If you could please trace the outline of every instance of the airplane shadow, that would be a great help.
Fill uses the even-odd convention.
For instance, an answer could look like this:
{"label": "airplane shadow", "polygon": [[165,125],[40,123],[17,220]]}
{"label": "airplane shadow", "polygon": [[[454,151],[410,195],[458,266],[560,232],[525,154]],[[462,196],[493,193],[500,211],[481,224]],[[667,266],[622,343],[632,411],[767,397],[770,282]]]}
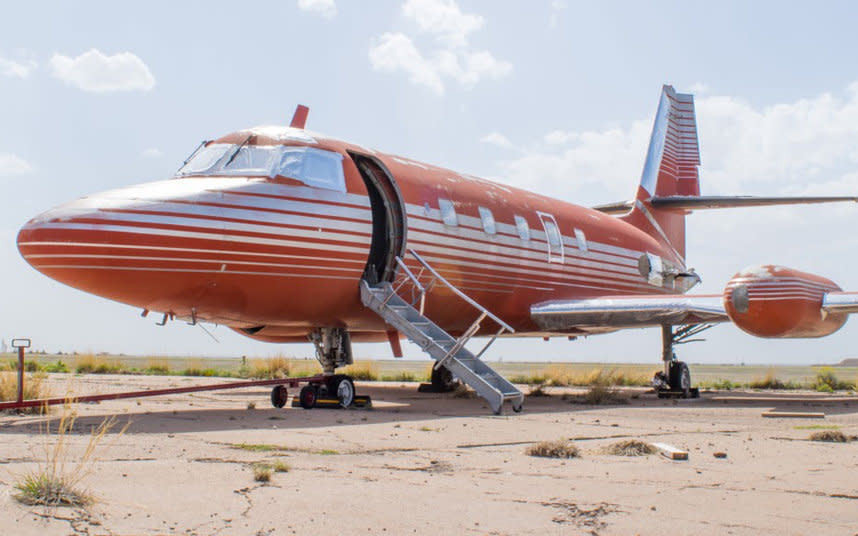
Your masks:
{"label": "airplane shadow", "polygon": [[[87,434],[107,418],[114,416],[120,428],[130,421],[126,434],[151,434],[265,430],[278,429],[286,432],[294,430],[463,418],[505,419],[513,424],[518,416],[506,404],[503,415],[495,416],[481,398],[457,398],[451,394],[417,393],[415,385],[376,385],[358,382],[358,394],[371,396],[374,402],[372,409],[328,409],[274,408],[270,406],[267,389],[251,388],[241,391],[193,393],[178,400],[167,397],[154,397],[140,404],[130,399],[102,403],[95,415],[88,411],[77,419],[71,434]],[[660,400],[654,393],[638,390],[621,390],[623,403],[597,405],[587,404],[580,395],[532,397],[526,399],[524,415],[545,414],[579,414],[611,408],[615,411],[658,411],[661,415],[652,422],[665,423],[675,407],[678,421],[685,410],[712,412],[713,421],[729,424],[730,418],[716,411],[722,408],[758,408],[762,411],[795,412],[820,412],[828,416],[858,413],[858,396],[829,396],[805,393],[737,392],[703,392],[700,399],[686,400]],[[0,419],[0,434],[38,434],[48,423],[51,429],[56,429],[62,410],[53,409],[48,419],[34,416],[5,416]],[[250,401],[255,402],[259,409],[247,409]],[[290,390],[290,394],[297,394],[297,390]]]}

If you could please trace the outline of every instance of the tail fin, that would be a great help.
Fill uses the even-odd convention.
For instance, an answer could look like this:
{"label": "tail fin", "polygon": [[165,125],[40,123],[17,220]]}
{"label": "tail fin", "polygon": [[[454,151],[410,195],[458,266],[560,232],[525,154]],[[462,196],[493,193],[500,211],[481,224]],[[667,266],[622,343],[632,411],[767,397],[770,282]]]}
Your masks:
{"label": "tail fin", "polygon": [[676,93],[672,86],[664,85],[661,95],[639,188],[632,211],[622,218],[674,249],[677,257],[675,261],[684,267],[685,247],[685,217],[688,211],[653,207],[650,201],[653,197],[666,197],[677,196],[696,197],[700,196],[698,168],[700,161],[693,95]]}

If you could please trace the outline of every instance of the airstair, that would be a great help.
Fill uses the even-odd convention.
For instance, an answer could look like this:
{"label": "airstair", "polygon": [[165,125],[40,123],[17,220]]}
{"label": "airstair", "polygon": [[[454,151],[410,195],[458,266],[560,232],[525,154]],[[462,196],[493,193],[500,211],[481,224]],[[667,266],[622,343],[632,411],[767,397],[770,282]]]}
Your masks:
{"label": "airstair", "polygon": [[[402,276],[396,284],[385,282],[373,285],[363,279],[361,283],[361,297],[364,304],[382,317],[386,322],[408,338],[436,360],[435,368],[445,367],[456,377],[471,387],[488,402],[495,414],[500,414],[505,401],[510,401],[514,411],[519,412],[522,408],[524,396],[517,388],[479,358],[498,337],[505,332],[515,332],[512,328],[450,283],[413,250],[409,252],[422,266],[416,277],[400,257],[396,258]],[[479,316],[460,337],[455,338],[424,315],[426,295],[438,281],[459,297],[479,311]],[[501,328],[476,355],[464,346],[479,331],[481,324],[487,317]],[[411,290],[410,303],[399,294]],[[430,278],[426,284],[420,282],[425,273]]]}

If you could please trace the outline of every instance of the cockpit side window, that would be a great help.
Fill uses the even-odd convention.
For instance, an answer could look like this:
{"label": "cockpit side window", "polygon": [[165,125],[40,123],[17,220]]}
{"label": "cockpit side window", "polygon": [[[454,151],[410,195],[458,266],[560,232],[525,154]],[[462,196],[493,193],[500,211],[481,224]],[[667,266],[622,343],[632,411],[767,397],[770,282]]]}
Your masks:
{"label": "cockpit side window", "polygon": [[232,144],[210,144],[194,153],[191,159],[178,171],[177,176],[199,175],[218,176],[230,175],[275,177],[280,176],[300,181],[309,186],[341,191],[345,192],[345,182],[342,162],[343,156],[339,153],[312,148],[276,145],[244,145],[239,147]]}
{"label": "cockpit side window", "polygon": [[226,153],[231,146],[230,144],[209,144],[195,152],[183,167],[179,170],[178,174],[182,175],[203,174],[212,169],[215,165]]}

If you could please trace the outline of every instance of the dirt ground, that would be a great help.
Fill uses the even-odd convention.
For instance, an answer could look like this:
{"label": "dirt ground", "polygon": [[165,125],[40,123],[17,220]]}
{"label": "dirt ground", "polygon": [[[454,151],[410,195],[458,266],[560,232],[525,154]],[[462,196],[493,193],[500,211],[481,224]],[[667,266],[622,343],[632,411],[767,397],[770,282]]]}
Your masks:
{"label": "dirt ground", "polygon": [[[858,535],[858,442],[839,444],[807,441],[812,426],[838,426],[846,435],[858,435],[858,397],[795,393],[706,393],[700,400],[662,401],[642,390],[628,390],[628,404],[597,406],[573,403],[560,395],[576,391],[557,390],[548,397],[528,398],[524,413],[494,416],[482,400],[416,393],[416,384],[358,382],[358,393],[372,396],[373,410],[273,409],[267,387],[81,404],[67,462],[71,466],[88,439],[88,431],[111,414],[130,424],[124,435],[111,434],[102,441],[84,484],[98,499],[88,510],[25,506],[14,500],[14,483],[44,459],[43,417],[0,415],[0,533],[20,535],[97,534],[123,535],[142,534],[258,535],[303,534],[797,534]],[[74,379],[76,394],[218,382],[200,378],[122,376],[89,376]],[[688,461],[673,461],[662,456],[620,457],[599,452],[607,444],[628,438],[667,443],[689,451]],[[581,458],[564,460],[530,457],[523,452],[532,442],[571,437],[581,449]],[[285,461],[291,470],[274,474],[268,484],[253,481],[253,462]],[[825,419],[762,418],[762,411],[825,412]],[[55,420],[62,412],[55,408],[50,417]]]}

